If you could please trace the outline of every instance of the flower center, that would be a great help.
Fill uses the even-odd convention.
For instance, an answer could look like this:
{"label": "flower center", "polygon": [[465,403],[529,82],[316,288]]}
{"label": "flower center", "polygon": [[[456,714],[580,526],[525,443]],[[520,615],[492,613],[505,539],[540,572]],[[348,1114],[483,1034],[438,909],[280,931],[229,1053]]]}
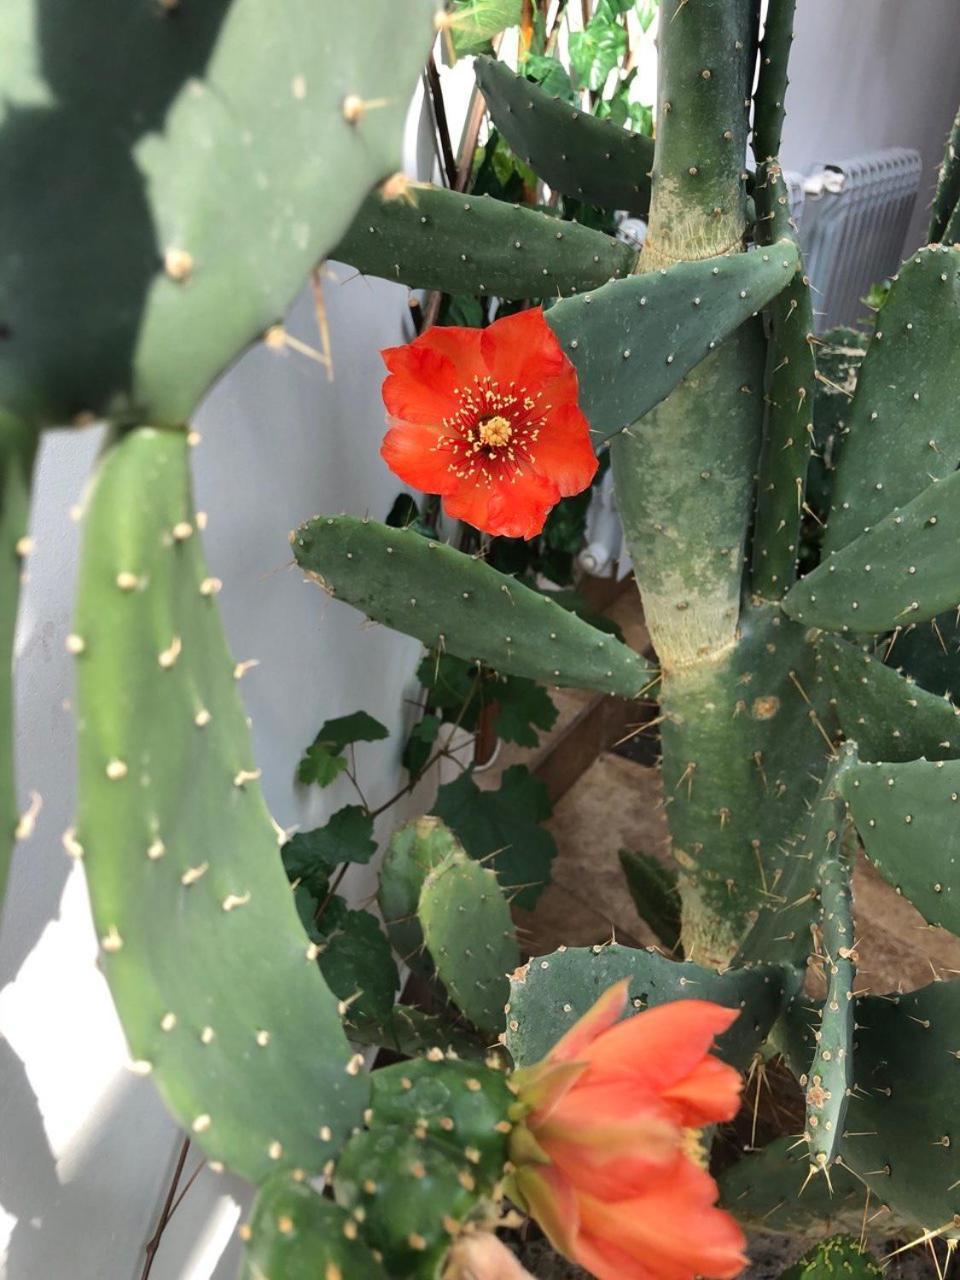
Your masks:
{"label": "flower center", "polygon": [[480,422],[478,428],[480,439],[483,445],[495,448],[506,444],[510,439],[513,433],[513,429],[509,421],[501,415],[496,415]]}
{"label": "flower center", "polygon": [[681,1150],[694,1163],[703,1169],[707,1169],[708,1164],[706,1147],[703,1141],[703,1130],[696,1128],[684,1128],[682,1132]]}

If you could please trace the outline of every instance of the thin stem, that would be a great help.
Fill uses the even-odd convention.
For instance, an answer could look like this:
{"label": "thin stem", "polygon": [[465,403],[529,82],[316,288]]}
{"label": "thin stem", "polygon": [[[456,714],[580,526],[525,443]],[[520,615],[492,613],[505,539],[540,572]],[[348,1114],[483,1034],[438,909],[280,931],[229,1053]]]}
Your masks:
{"label": "thin stem", "polygon": [[140,1280],[148,1280],[164,1231],[173,1211],[174,1199],[190,1146],[190,1138],[184,1138],[155,1233],[145,1246],[145,1261]]}

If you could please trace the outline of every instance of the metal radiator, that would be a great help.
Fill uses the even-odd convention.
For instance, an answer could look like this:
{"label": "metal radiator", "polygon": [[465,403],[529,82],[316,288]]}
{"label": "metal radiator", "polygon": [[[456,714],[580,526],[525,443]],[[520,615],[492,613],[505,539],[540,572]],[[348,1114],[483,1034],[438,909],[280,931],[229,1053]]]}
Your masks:
{"label": "metal radiator", "polygon": [[891,148],[820,166],[804,176],[790,175],[791,203],[813,291],[813,303],[816,331],[821,332],[838,324],[855,325],[867,314],[863,300],[872,285],[896,273],[900,264],[905,236],[917,196],[921,175],[921,157],[915,149]]}

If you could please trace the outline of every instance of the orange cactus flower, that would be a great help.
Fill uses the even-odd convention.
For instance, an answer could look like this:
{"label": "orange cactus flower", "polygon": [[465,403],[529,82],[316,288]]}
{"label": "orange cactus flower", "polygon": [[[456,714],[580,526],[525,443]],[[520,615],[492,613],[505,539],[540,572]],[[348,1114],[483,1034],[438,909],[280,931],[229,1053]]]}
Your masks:
{"label": "orange cactus flower", "polygon": [[520,1117],[511,1141],[511,1194],[540,1224],[557,1250],[603,1280],[692,1280],[696,1276],[730,1280],[745,1266],[744,1236],[732,1216],[716,1207],[717,1186],[700,1162],[699,1129],[706,1124],[731,1119],[739,1107],[741,1075],[709,1053],[715,1037],[731,1026],[739,1012],[697,999],[671,1002],[618,1022],[627,1005],[628,981],[613,985],[537,1065],[513,1073]]}
{"label": "orange cactus flower", "polygon": [[433,326],[410,344],[381,352],[389,373],[383,385],[383,396],[391,424],[380,453],[395,474],[415,488],[441,496],[446,513],[490,534],[529,539],[541,532],[548,512],[562,498],[587,489],[599,465],[590,443],[588,422],[578,407],[577,374],[546,322],[541,308],[533,308],[496,321],[485,329]]}

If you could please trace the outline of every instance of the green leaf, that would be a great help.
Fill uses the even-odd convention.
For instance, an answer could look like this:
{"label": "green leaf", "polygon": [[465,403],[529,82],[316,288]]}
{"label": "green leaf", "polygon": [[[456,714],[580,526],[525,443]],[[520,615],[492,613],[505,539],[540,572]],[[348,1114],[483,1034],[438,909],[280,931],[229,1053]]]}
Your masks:
{"label": "green leaf", "polygon": [[659,0],[639,0],[636,12],[642,30],[645,34],[651,25],[657,13],[659,6]]}
{"label": "green leaf", "polygon": [[582,85],[594,91],[602,89],[611,71],[617,66],[627,49],[627,33],[616,20],[616,13],[609,0],[599,0],[595,14],[583,31],[572,33],[569,40],[570,61]]}
{"label": "green leaf", "polygon": [[342,754],[345,747],[356,742],[371,742],[387,738],[389,733],[385,726],[362,710],[349,715],[332,719],[325,722],[299,763],[297,773],[298,780],[303,784],[315,783],[322,787],[328,786],[348,765]]}
{"label": "green leaf", "polygon": [[[349,805],[335,812],[325,826],[310,831],[297,833],[283,846],[282,857],[288,877],[291,881],[300,880],[309,886],[325,884],[330,872],[342,863],[368,863],[378,847],[373,837],[373,821],[366,809],[358,805]],[[319,898],[323,896],[325,889],[313,890]]]}
{"label": "green leaf", "polygon": [[351,1008],[357,1017],[372,1018],[382,1023],[390,1019],[399,982],[398,970],[388,942],[377,919],[369,911],[349,909],[342,897],[334,896],[328,904],[316,928],[317,942],[322,949],[318,958],[318,964],[328,985],[339,999],[351,1001]]}
{"label": "green leaf", "polygon": [[432,753],[442,722],[439,717],[431,713],[426,713],[412,729],[403,752],[402,763],[409,773],[416,775],[422,771]]}
{"label": "green leaf", "polygon": [[454,781],[440,787],[432,812],[451,828],[471,857],[488,860],[497,872],[501,887],[518,906],[528,909],[533,907],[550,878],[550,865],[557,851],[553,836],[538,824],[548,818],[552,811],[545,784],[524,767],[516,764],[505,771],[498,791],[480,790],[468,770]]}
{"label": "green leaf", "polygon": [[542,88],[552,96],[559,97],[567,100],[572,104],[576,104],[577,96],[566,68],[555,57],[530,53],[521,65],[522,72],[529,78],[540,84]]}
{"label": "green leaf", "polygon": [[522,0],[456,0],[453,12],[452,33],[454,49],[458,55],[463,56],[482,51],[493,36],[508,28],[519,24],[522,13]]}
{"label": "green leaf", "polygon": [[498,707],[494,728],[500,739],[527,747],[535,747],[540,739],[537,730],[549,731],[557,720],[558,711],[545,688],[534,681],[523,677],[502,677],[489,689],[489,696],[496,699]]}

